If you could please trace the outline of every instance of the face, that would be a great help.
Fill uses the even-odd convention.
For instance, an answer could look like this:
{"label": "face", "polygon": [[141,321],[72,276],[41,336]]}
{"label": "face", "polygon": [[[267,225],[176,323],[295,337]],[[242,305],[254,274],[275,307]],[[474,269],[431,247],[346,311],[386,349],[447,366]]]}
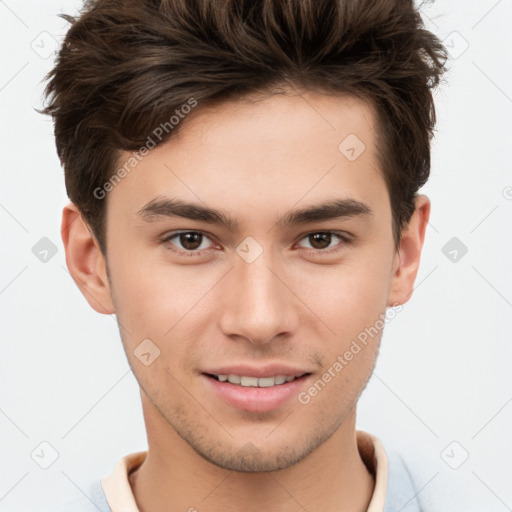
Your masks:
{"label": "face", "polygon": [[176,137],[152,150],[108,195],[106,260],[108,264],[110,291],[126,353],[144,398],[197,453],[219,466],[240,471],[265,471],[288,467],[302,459],[336,432],[352,411],[374,368],[382,329],[362,343],[360,334],[380,325],[390,299],[398,258],[394,249],[390,200],[376,154],[373,110],[355,98],[313,95],[277,95],[254,101],[237,101],[199,110],[186,119]]}

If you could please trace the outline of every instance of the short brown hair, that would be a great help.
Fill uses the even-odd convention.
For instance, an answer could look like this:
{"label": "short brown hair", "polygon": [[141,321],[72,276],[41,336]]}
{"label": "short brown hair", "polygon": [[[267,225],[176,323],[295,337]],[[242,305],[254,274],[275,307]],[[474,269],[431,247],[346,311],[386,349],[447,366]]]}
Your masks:
{"label": "short brown hair", "polygon": [[[421,17],[412,0],[87,0],[78,17],[61,16],[71,23],[44,93],[49,102],[43,112],[54,118],[57,152],[64,168],[67,195],[78,207],[93,230],[102,250],[106,252],[105,227],[106,202],[94,192],[113,176],[121,151],[136,151],[145,145],[150,134],[193,98],[199,105],[238,99],[248,94],[271,90],[287,84],[303,89],[355,95],[371,102],[377,112],[380,159],[391,201],[395,244],[399,242],[402,228],[414,211],[414,198],[430,174],[430,144],[435,123],[435,111],[432,93],[445,69],[446,51],[437,37],[425,29]],[[165,142],[176,130],[168,129],[157,143]]]}

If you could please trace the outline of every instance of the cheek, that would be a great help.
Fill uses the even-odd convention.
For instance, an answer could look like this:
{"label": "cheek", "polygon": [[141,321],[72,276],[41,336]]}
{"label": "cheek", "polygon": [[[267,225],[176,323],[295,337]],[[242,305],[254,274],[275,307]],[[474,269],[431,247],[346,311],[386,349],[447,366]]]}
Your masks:
{"label": "cheek", "polygon": [[191,276],[151,259],[143,254],[132,253],[129,258],[122,254],[117,258],[111,258],[111,272],[113,287],[113,297],[116,308],[116,314],[123,317],[129,330],[150,329],[161,336],[171,328],[177,317],[182,316],[186,311],[186,307],[198,293],[198,286],[193,281]]}
{"label": "cheek", "polygon": [[346,344],[341,343],[338,347],[338,351],[334,350],[326,360],[326,364],[309,386],[298,395],[298,402],[306,407],[310,418],[323,418],[328,422],[333,421],[339,423],[343,418],[342,414],[346,414],[356,404],[359,397],[365,388],[375,365],[378,350],[379,335],[366,344],[356,340],[352,343]]}
{"label": "cheek", "polygon": [[143,340],[149,339],[159,348],[161,355],[160,362],[165,361],[166,367],[175,366],[181,361],[185,364],[188,359],[184,353],[195,349],[195,341],[201,338],[200,333],[201,323],[197,319],[205,317],[212,306],[208,292],[220,278],[209,270],[200,271],[192,266],[179,268],[157,262],[149,262],[148,258],[135,258],[131,260],[120,258],[119,265],[113,260],[111,269],[113,300],[124,346],[129,358],[133,358],[133,353]]}
{"label": "cheek", "polygon": [[[386,283],[376,282],[371,272],[362,276],[354,272],[339,281],[340,285],[336,287],[334,292],[323,294],[324,302],[323,309],[319,310],[322,319],[335,334],[320,337],[319,341],[324,358],[324,366],[311,387],[305,390],[302,403],[306,403],[320,414],[324,414],[328,408],[334,416],[337,411],[346,411],[355,403],[368,382],[376,362],[381,337],[385,324],[386,300],[387,296],[384,292]],[[316,294],[318,300],[321,294]]]}
{"label": "cheek", "polygon": [[191,374],[183,369],[190,357],[190,352],[194,347],[190,340],[194,340],[196,334],[190,324],[188,314],[200,298],[199,291],[182,285],[176,278],[164,277],[161,270],[151,264],[144,267],[136,262],[112,272],[113,290],[115,297],[114,301],[123,347],[135,375],[140,385],[149,396],[160,401],[158,394],[163,391],[162,397],[166,397],[170,389],[179,398],[178,402],[185,400],[176,390],[182,389],[175,379],[179,373],[179,384],[190,385]]}
{"label": "cheek", "polygon": [[304,274],[296,281],[298,293],[318,316],[322,320],[327,324],[339,343],[345,343],[353,337],[357,336],[360,331],[374,324],[385,310],[391,281],[391,257],[387,259],[363,255],[334,267],[328,267],[313,269],[304,278]]}

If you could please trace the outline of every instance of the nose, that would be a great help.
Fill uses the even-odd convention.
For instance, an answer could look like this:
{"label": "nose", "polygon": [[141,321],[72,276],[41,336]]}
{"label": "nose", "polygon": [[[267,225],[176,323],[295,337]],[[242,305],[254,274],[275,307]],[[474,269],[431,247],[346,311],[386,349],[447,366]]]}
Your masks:
{"label": "nose", "polygon": [[283,265],[278,265],[269,252],[265,251],[255,260],[249,263],[236,255],[233,268],[227,275],[220,292],[222,308],[220,326],[224,334],[232,338],[244,338],[254,344],[261,345],[268,344],[277,338],[281,338],[294,332],[298,324],[300,302],[293,292],[293,284],[287,283],[290,279]]}

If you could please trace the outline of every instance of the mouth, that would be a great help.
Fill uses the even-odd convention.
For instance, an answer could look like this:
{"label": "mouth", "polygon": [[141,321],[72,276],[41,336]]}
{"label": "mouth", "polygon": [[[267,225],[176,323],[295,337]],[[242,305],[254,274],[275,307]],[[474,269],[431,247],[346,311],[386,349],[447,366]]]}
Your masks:
{"label": "mouth", "polygon": [[223,370],[201,373],[207,394],[212,393],[212,398],[220,399],[226,404],[239,410],[260,413],[271,412],[295,401],[301,391],[306,385],[313,373],[281,367],[273,369],[269,368],[258,370],[247,368],[239,368],[239,372],[234,368],[230,371]]}
{"label": "mouth", "polygon": [[310,373],[304,373],[297,375],[278,375],[266,377],[259,377],[230,374],[204,374],[207,376],[220,382],[228,382],[233,385],[245,387],[254,387],[267,388],[282,385],[293,381],[305,376],[310,375]]}

